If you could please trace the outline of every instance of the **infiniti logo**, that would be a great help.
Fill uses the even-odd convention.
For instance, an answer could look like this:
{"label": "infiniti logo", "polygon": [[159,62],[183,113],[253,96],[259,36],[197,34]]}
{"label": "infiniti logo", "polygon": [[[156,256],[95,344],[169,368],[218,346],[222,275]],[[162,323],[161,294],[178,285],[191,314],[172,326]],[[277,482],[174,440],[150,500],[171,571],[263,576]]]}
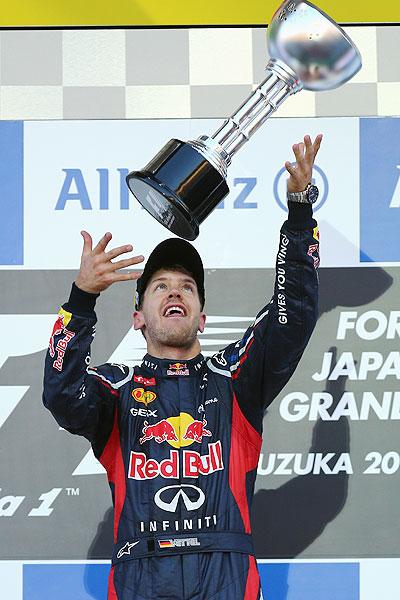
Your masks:
{"label": "infiniti logo", "polygon": [[[173,485],[162,488],[154,495],[154,500],[158,507],[169,512],[176,512],[179,499],[181,496],[185,507],[188,511],[195,510],[201,507],[205,500],[205,495],[201,489],[193,485],[186,484],[182,485]],[[191,499],[183,488],[190,488],[191,490],[195,490],[195,495],[197,498],[195,500]],[[169,490],[177,490],[169,501],[166,499],[171,497],[171,494],[166,491]],[[160,497],[164,495],[164,500]],[[193,497],[193,492],[191,492],[191,496]]]}
{"label": "infiniti logo", "polygon": [[[319,188],[319,197],[316,203],[313,207],[314,212],[320,209],[326,201],[329,190],[329,186],[327,177],[324,171],[316,165],[313,166],[313,176],[312,183]],[[273,191],[275,200],[280,207],[287,213],[286,193],[286,189],[288,174],[285,167],[284,167],[279,170],[274,180]]]}

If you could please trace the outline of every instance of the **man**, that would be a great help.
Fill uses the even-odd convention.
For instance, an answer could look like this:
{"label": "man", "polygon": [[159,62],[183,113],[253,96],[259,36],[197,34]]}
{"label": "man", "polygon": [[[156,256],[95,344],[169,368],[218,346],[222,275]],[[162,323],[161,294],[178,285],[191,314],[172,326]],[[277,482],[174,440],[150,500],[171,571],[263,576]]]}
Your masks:
{"label": "man", "polygon": [[303,143],[293,145],[296,164],[287,163],[289,215],[281,231],[274,296],[241,338],[207,360],[202,357],[196,332],[204,330],[204,274],[201,259],[193,246],[181,239],[165,240],[153,251],[138,282],[133,325],[144,334],[148,351],[140,367],[131,368],[113,364],[90,368],[90,348],[96,319],[94,309],[97,296],[116,281],[137,279],[140,275],[119,270],[143,262],[142,256],[111,262],[133,248],[127,245],[105,252],[112,235],[107,233],[93,250],[90,235],[83,231],[84,245],[80,270],[68,302],[63,306],[53,330],[46,362],[43,400],[61,426],[90,440],[95,455],[107,470],[114,506],[114,551],[108,589],[109,600],[167,599],[172,600],[257,600],[262,597],[251,537],[250,509],[260,449],[264,411],[291,377],[308,342],[317,318],[317,297],[318,235],[311,204],[315,190],[311,185],[312,167],[323,136],[317,136],[313,144],[308,135]]}

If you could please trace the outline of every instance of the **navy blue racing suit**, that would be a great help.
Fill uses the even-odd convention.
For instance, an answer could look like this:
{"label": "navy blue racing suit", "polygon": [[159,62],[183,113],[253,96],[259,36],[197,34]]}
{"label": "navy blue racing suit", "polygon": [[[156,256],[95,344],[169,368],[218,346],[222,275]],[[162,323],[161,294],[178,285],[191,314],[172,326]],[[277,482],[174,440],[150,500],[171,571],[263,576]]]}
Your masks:
{"label": "navy blue racing suit", "polygon": [[310,216],[306,228],[286,221],[281,230],[273,298],[261,311],[240,340],[207,359],[200,355],[190,360],[180,361],[161,359],[146,355],[139,367],[110,364],[90,367],[90,349],[96,321],[94,310],[95,296],[81,291],[74,284],[68,303],[61,309],[52,334],[46,360],[43,401],[61,427],[90,440],[95,455],[107,471],[114,508],[114,551],[108,589],[108,600],[260,600],[261,594],[260,581],[251,538],[250,509],[262,440],[262,424],[265,410],[293,374],[313,330],[317,316],[318,229]]}

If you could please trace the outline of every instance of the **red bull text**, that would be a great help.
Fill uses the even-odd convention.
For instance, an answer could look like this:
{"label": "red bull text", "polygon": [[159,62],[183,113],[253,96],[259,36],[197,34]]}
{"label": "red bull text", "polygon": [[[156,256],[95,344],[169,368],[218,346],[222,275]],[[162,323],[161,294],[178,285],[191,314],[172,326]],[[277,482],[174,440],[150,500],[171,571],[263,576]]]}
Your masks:
{"label": "red bull text", "polygon": [[173,363],[169,365],[169,367],[167,371],[167,375],[170,376],[170,375],[175,376],[188,376],[189,374],[189,370],[186,363],[182,363],[178,362],[177,363]]}
{"label": "red bull text", "polygon": [[182,477],[197,478],[201,475],[208,475],[217,471],[224,469],[221,440],[216,442],[208,444],[209,453],[201,456],[198,452],[190,450],[182,450],[182,465],[180,463],[179,451],[171,449],[169,457],[159,462],[156,459],[148,458],[144,453],[131,451],[129,464],[128,477],[137,480],[142,480],[153,479],[159,476],[168,479],[179,479],[180,475],[180,467],[182,467]]}

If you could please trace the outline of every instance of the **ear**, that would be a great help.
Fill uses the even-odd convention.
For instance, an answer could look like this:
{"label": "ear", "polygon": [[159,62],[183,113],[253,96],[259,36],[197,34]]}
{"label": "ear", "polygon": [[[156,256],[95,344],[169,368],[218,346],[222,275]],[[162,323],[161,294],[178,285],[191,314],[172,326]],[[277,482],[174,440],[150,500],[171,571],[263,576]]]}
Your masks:
{"label": "ear", "polygon": [[206,320],[206,314],[203,312],[201,312],[199,318],[198,332],[203,333],[205,328]]}
{"label": "ear", "polygon": [[145,325],[145,321],[144,316],[142,311],[138,310],[133,312],[133,325],[135,330],[140,330]]}

